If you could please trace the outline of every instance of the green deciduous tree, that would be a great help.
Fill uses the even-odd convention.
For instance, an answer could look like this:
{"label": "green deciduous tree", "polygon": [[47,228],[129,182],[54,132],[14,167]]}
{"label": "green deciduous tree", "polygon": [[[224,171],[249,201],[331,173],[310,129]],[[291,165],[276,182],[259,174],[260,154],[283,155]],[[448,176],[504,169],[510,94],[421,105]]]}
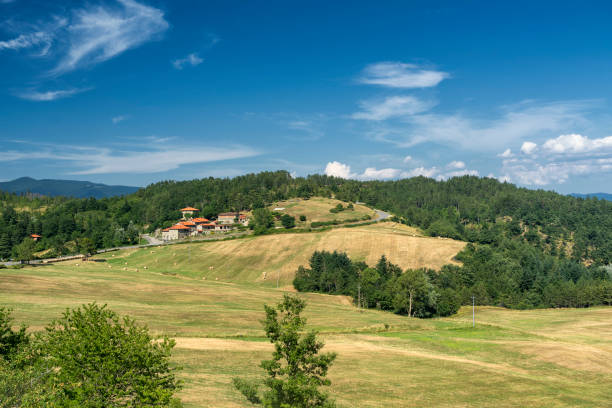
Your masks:
{"label": "green deciduous tree", "polygon": [[27,236],[15,249],[16,257],[17,261],[28,262],[34,258],[35,245],[36,245],[33,239]]}
{"label": "green deciduous tree", "polygon": [[[51,323],[43,333],[37,335],[30,348],[20,358],[20,363],[14,366],[15,378],[10,381],[2,381],[14,390],[25,390],[17,398],[16,406],[101,407],[140,407],[169,406],[174,403],[173,395],[179,386],[169,362],[170,353],[175,341],[164,337],[160,342],[153,338],[146,327],[136,325],[134,321],[126,317],[122,318],[104,306],[90,304],[74,310],[67,310],[61,318]],[[23,388],[24,382],[31,385]]]}
{"label": "green deciduous tree", "polygon": [[295,226],[295,217],[292,216],[288,214],[283,214],[281,217],[281,224],[282,224],[284,228],[288,229],[296,227]]}
{"label": "green deciduous tree", "polygon": [[306,319],[300,316],[306,305],[303,300],[295,296],[284,295],[283,300],[275,307],[265,306],[266,318],[263,323],[266,335],[274,345],[275,349],[271,360],[265,360],[261,362],[261,367],[266,371],[267,377],[263,382],[267,389],[261,398],[257,395],[257,389],[254,384],[240,379],[235,379],[234,384],[238,390],[244,394],[247,399],[253,403],[258,403],[270,408],[287,408],[334,407],[335,405],[326,394],[320,391],[318,387],[330,385],[330,381],[326,378],[329,368],[336,357],[336,353],[319,353],[325,344],[317,339],[316,332],[311,331],[304,333]]}

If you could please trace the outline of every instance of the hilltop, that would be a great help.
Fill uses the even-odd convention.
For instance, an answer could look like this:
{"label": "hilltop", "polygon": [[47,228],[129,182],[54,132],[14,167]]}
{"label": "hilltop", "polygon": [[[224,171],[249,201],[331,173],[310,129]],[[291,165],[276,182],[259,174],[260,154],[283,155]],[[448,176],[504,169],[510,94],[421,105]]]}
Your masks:
{"label": "hilltop", "polygon": [[59,196],[79,198],[87,198],[92,197],[98,199],[131,194],[137,191],[140,187],[135,187],[116,185],[108,185],[86,181],[46,179],[38,180],[28,177],[23,177],[7,182],[0,182],[0,191],[18,194],[29,194],[53,197]]}

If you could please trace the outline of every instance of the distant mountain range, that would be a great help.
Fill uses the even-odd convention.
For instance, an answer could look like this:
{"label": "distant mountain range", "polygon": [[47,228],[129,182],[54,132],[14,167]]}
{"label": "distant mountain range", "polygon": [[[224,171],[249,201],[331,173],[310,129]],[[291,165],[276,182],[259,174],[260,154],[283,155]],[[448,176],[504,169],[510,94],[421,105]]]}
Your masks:
{"label": "distant mountain range", "polygon": [[584,194],[572,193],[571,196],[579,198],[584,198],[597,197],[598,199],[602,199],[610,201],[612,201],[612,194],[606,193],[592,193]]}
{"label": "distant mountain range", "polygon": [[4,182],[0,182],[0,190],[2,191],[20,194],[23,193],[29,193],[47,196],[63,196],[79,198],[87,198],[91,197],[98,198],[102,198],[114,196],[131,194],[137,191],[140,187],[122,186],[113,186],[85,181],[44,179],[38,180],[28,177],[22,177],[12,181]]}

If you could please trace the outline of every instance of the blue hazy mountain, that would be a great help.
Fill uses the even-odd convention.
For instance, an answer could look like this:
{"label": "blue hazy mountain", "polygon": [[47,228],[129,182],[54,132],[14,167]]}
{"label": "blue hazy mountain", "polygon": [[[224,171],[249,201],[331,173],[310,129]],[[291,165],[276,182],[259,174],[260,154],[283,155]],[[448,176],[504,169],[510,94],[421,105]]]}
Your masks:
{"label": "blue hazy mountain", "polygon": [[139,189],[138,187],[100,184],[86,181],[45,179],[41,180],[37,180],[29,177],[23,177],[7,182],[0,182],[0,190],[17,194],[28,193],[47,196],[63,196],[81,198],[87,198],[91,197],[98,198],[102,198],[121,195],[125,195],[133,193]]}
{"label": "blue hazy mountain", "polygon": [[590,193],[584,194],[572,193],[571,196],[581,198],[586,198],[595,197],[599,199],[603,199],[605,200],[612,201],[612,194],[606,193]]}

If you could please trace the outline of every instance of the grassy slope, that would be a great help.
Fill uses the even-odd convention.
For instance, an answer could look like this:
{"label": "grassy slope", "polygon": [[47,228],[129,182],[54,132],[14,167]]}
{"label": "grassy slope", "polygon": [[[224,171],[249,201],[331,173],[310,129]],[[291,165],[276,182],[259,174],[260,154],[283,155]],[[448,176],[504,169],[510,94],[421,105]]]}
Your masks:
{"label": "grassy slope", "polygon": [[[312,326],[322,331],[328,350],[338,351],[339,356],[330,373],[333,384],[330,390],[341,406],[378,407],[414,406],[543,407],[606,406],[609,402],[609,385],[612,379],[612,308],[564,310],[514,311],[492,308],[477,308],[477,329],[471,329],[471,311],[468,307],[452,318],[429,320],[411,319],[383,312],[357,310],[343,297],[307,294],[307,315]],[[283,292],[258,285],[215,282],[161,274],[153,271],[109,269],[107,264],[87,264],[65,263],[60,265],[0,271],[0,304],[14,307],[17,323],[23,321],[40,328],[65,309],[85,302],[98,301],[149,325],[153,331],[167,333],[177,338],[174,360],[184,368],[181,373],[186,388],[179,394],[188,407],[245,407],[249,405],[231,388],[231,377],[237,376],[260,377],[259,360],[269,357],[271,349],[264,340],[259,321],[263,317],[262,304],[276,302]]]}
{"label": "grassy slope", "polygon": [[194,278],[239,282],[260,282],[269,286],[276,286],[277,276],[282,286],[290,286],[295,272],[299,265],[308,265],[308,259],[315,250],[345,251],[354,259],[364,260],[373,266],[383,253],[392,262],[405,268],[425,266],[436,269],[452,261],[453,256],[462,249],[465,243],[448,239],[421,237],[415,229],[394,223],[380,223],[361,227],[334,229],[330,231],[308,233],[280,234],[217,242],[203,242],[107,254],[105,256],[113,267],[142,268],[146,266],[149,270],[166,273],[176,273]]}
{"label": "grassy slope", "polygon": [[[295,199],[279,202],[269,207],[270,211],[276,208],[286,208],[280,213],[286,213],[295,217],[297,227],[309,226],[311,222],[318,221],[330,221],[334,220],[343,221],[349,219],[361,218],[368,215],[375,219],[376,214],[373,210],[363,205],[354,205],[354,210],[347,210],[337,213],[331,213],[329,210],[333,208],[338,204],[342,204],[345,208],[348,203],[338,200],[319,197],[313,197],[307,200],[299,199]],[[304,223],[299,220],[299,215],[304,215],[308,218]]]}

